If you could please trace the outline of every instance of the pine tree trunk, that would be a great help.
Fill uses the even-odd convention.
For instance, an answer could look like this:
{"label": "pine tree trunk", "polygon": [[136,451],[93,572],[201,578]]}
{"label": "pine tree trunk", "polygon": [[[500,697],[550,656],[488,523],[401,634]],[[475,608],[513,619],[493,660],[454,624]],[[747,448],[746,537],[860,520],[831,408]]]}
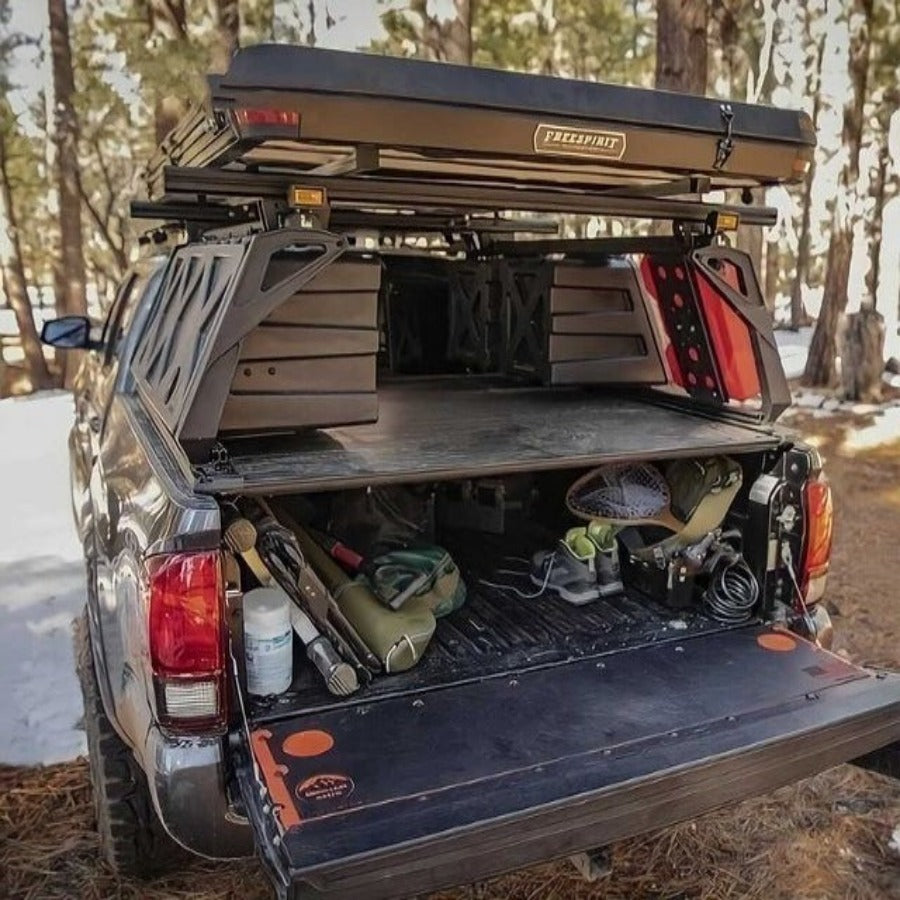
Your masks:
{"label": "pine tree trunk", "polygon": [[[149,9],[149,23],[151,35],[158,34],[169,44],[187,43],[187,24],[185,0],[150,0]],[[179,98],[168,96],[157,96],[154,106],[155,133],[157,144],[162,143],[165,138],[176,126],[185,113],[184,102]]]}
{"label": "pine tree trunk", "polygon": [[[852,253],[852,231],[842,227],[836,221],[832,227],[832,235],[829,243],[822,305],[811,342],[803,379],[804,384],[816,386],[833,387],[837,380],[836,351],[836,339],[839,323],[847,302],[846,296]],[[837,302],[842,295],[843,301]]]}
{"label": "pine tree trunk", "polygon": [[239,46],[239,0],[215,0],[215,15],[216,37],[212,62],[213,72],[224,73],[227,69],[232,56]]}
{"label": "pine tree trunk", "polygon": [[810,166],[803,188],[801,219],[798,243],[795,277],[792,284],[790,306],[790,324],[792,329],[797,330],[807,324],[808,317],[803,302],[803,287],[808,277],[809,270],[811,243],[810,228],[811,220],[812,188],[815,172],[815,160]]}
{"label": "pine tree trunk", "polygon": [[476,0],[454,0],[455,16],[451,19],[445,21],[428,11],[428,0],[410,0],[409,10],[420,18],[421,24],[421,41],[431,59],[469,65],[473,62],[473,5]]}
{"label": "pine tree trunk", "polygon": [[22,257],[17,215],[13,203],[12,192],[8,174],[6,138],[0,129],[0,220],[6,224],[4,240],[0,240],[0,273],[2,277],[2,287],[13,310],[32,387],[38,389],[49,386],[52,381],[43,353],[33,316],[33,311],[27,291],[27,284]]}
{"label": "pine tree trunk", "polygon": [[869,220],[869,245],[871,249],[871,264],[866,276],[866,287],[868,296],[871,300],[873,308],[877,307],[877,296],[880,277],[880,261],[883,239],[883,218],[885,202],[887,171],[890,160],[890,153],[887,143],[887,129],[884,129],[884,142],[880,148],[876,176],[872,191],[875,201],[875,205],[872,215]]}
{"label": "pine tree trunk", "polygon": [[50,127],[55,150],[56,176],[59,210],[60,250],[60,273],[56,280],[57,286],[63,288],[63,298],[57,297],[57,306],[68,314],[85,315],[87,310],[85,269],[81,212],[81,201],[78,185],[78,125],[73,104],[75,88],[70,46],[68,19],[65,0],[48,0],[48,6],[53,92],[53,115]]}
{"label": "pine tree trunk", "polygon": [[705,95],[707,82],[707,43],[708,3],[703,0],[657,0],[657,21],[655,86],[660,89]]}
{"label": "pine tree trunk", "polygon": [[761,273],[763,252],[763,230],[758,226],[746,226],[740,225],[736,237],[736,244],[737,248],[747,253],[750,258],[755,272]]}
{"label": "pine tree trunk", "polygon": [[869,304],[862,306],[859,312],[848,315],[841,336],[841,354],[842,362],[841,375],[842,393],[845,399],[870,403],[880,402],[882,393],[882,376],[884,369],[884,345],[885,333],[884,318]]}
{"label": "pine tree trunk", "polygon": [[472,16],[474,0],[454,0],[456,15],[451,26],[451,41],[455,48],[456,61],[466,64],[471,66],[473,59],[473,25]]}
{"label": "pine tree trunk", "polygon": [[[708,4],[703,0],[657,0],[655,88],[659,89],[701,95],[706,95],[708,44],[707,40],[708,18]],[[671,233],[671,224],[665,221],[657,220],[650,223],[650,235],[664,236]]]}
{"label": "pine tree trunk", "polygon": [[764,289],[764,299],[770,310],[774,310],[776,297],[778,292],[780,272],[780,247],[778,241],[768,241],[765,245]]}
{"label": "pine tree trunk", "polygon": [[[790,324],[792,329],[796,330],[808,324],[808,316],[803,304],[803,289],[809,274],[811,239],[810,232],[812,197],[812,188],[814,183],[816,166],[814,154],[803,185],[801,217],[797,254],[795,278],[792,284],[790,304]],[[816,132],[821,106],[821,83],[825,41],[821,40],[816,59],[816,64],[809,87],[814,97],[812,116],[812,129]]]}
{"label": "pine tree trunk", "polygon": [[873,0],[855,0],[851,16],[851,27],[856,26],[851,35],[849,68],[852,87],[844,112],[842,138],[848,157],[840,178],[834,219],[830,238],[822,305],[813,335],[803,379],[804,384],[811,386],[832,386],[836,380],[837,331],[840,320],[846,308],[853,239],[853,219],[845,208],[859,179],[859,161],[864,121],[864,106],[866,101],[871,41],[870,27]]}

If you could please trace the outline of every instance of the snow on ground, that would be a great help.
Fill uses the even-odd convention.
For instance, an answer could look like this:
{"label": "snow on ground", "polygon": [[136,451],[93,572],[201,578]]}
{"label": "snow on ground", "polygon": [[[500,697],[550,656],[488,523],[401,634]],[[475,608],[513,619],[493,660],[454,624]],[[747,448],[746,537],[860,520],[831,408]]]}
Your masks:
{"label": "snow on ground", "polygon": [[795,331],[780,329],[775,331],[775,337],[787,378],[791,379],[800,378],[804,370],[812,337],[812,327],[806,327]]}
{"label": "snow on ground", "polygon": [[34,396],[0,401],[0,616],[0,763],[22,764],[63,761],[85,752],[84,734],[77,727],[82,714],[81,698],[73,670],[71,623],[83,606],[85,597],[83,556],[73,526],[69,500],[67,435],[72,419],[71,395],[57,391]]}

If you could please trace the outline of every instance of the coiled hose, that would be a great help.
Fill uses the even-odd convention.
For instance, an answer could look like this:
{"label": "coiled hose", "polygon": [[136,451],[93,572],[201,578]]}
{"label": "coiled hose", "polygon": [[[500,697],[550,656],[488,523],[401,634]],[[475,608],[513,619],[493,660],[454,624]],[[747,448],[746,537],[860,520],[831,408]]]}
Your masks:
{"label": "coiled hose", "polygon": [[759,596],[759,585],[751,569],[740,555],[733,551],[731,553],[723,554],[715,564],[703,599],[711,614],[716,620],[728,624],[740,624],[749,620]]}

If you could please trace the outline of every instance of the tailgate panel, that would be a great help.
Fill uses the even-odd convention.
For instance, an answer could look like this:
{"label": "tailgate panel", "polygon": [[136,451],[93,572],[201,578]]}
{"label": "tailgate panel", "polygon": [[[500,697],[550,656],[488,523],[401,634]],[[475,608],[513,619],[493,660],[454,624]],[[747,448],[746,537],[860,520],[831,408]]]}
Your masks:
{"label": "tailgate panel", "polygon": [[[588,847],[686,817],[732,798],[766,790],[872,749],[900,736],[900,680],[876,676],[803,641],[755,627],[634,650],[476,682],[319,711],[257,726],[250,736],[257,770],[276,813],[252,815],[274,866],[286,877],[303,879],[346,894],[386,867],[411,880],[402,890],[398,881],[385,895],[425,889]],[[728,760],[730,784],[717,794],[722,771],[711,764],[720,757]],[[260,792],[244,772],[248,804],[260,806]],[[778,742],[793,742],[781,761],[764,748]],[[624,787],[631,792],[626,812],[611,814]],[[440,874],[439,853],[457,865],[457,875]],[[646,797],[639,780],[658,783]],[[381,897],[369,884],[363,894]],[[492,855],[476,863],[488,846]],[[685,801],[685,791],[700,804]]]}

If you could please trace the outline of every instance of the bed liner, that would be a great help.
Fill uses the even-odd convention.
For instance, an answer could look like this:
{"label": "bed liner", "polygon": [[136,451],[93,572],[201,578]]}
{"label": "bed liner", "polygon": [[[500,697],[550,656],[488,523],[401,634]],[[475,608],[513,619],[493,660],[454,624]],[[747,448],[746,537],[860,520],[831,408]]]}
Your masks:
{"label": "bed liner", "polygon": [[[626,593],[576,607],[547,590],[539,597],[527,574],[527,560],[535,550],[553,546],[558,535],[534,522],[519,522],[505,536],[460,530],[443,533],[441,539],[459,566],[468,594],[462,608],[438,620],[436,631],[421,661],[409,671],[376,678],[350,701],[366,703],[380,697],[418,690],[431,690],[469,681],[562,664],[568,661],[720,631],[727,627],[715,621],[699,607],[673,610],[630,587]],[[302,666],[288,692],[273,698],[248,698],[248,717],[255,724],[281,719],[299,710],[307,711],[346,704],[328,693],[319,675],[308,666]]]}

